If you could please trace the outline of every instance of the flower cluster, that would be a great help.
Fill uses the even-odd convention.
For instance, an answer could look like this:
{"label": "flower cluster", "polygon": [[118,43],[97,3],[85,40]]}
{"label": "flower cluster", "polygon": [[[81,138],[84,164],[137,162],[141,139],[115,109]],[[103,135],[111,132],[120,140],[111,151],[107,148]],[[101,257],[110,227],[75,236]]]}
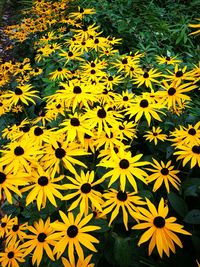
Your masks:
{"label": "flower cluster", "polygon": [[[177,119],[185,114],[191,102],[194,92],[198,92],[199,66],[188,69],[186,64],[177,56],[167,55],[156,56],[152,66],[143,66],[146,55],[139,51],[121,55],[115,46],[120,44],[121,40],[110,36],[104,37],[97,23],[89,24],[85,18],[95,13],[95,9],[86,9],[79,7],[77,11],[68,13],[68,0],[54,1],[35,0],[32,9],[24,12],[25,18],[18,24],[7,27],[4,31],[17,46],[29,41],[35,50],[31,58],[15,59],[1,62],[0,84],[1,88],[0,101],[1,128],[0,189],[3,207],[10,206],[15,208],[15,214],[3,214],[0,223],[1,237],[4,241],[3,250],[0,254],[0,262],[3,267],[18,267],[29,261],[38,266],[43,266],[49,261],[59,262],[64,266],[92,266],[92,255],[88,255],[88,251],[96,252],[101,238],[99,233],[102,229],[99,222],[104,222],[107,227],[114,228],[116,220],[122,218],[122,224],[125,230],[136,229],[147,229],[139,239],[139,245],[149,240],[149,256],[156,246],[159,257],[176,252],[175,244],[182,248],[182,244],[177,234],[191,235],[188,231],[183,230],[183,225],[176,223],[177,218],[168,216],[169,208],[163,197],[158,195],[145,198],[141,191],[155,192],[163,189],[165,196],[172,191],[179,192],[181,185],[180,167],[179,160],[183,160],[182,165],[191,168],[200,167],[200,122],[169,128],[165,127],[165,122],[173,116]],[[147,156],[140,146],[144,144],[153,150],[158,148],[164,142],[172,149],[171,158],[155,153]],[[31,218],[33,212],[37,215]]]}

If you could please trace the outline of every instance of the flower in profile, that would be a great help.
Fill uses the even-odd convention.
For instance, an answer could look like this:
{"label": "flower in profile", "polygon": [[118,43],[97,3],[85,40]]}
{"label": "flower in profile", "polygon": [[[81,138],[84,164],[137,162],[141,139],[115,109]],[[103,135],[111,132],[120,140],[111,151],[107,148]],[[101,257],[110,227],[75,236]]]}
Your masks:
{"label": "flower in profile", "polygon": [[82,245],[92,251],[97,252],[96,248],[94,247],[93,243],[100,243],[97,239],[86,232],[96,231],[101,227],[97,226],[86,225],[92,219],[93,213],[87,216],[82,219],[82,215],[79,213],[75,218],[72,212],[70,212],[66,215],[64,212],[60,211],[59,212],[63,222],[55,221],[57,222],[52,223],[52,226],[57,232],[51,235],[51,239],[56,239],[58,240],[54,248],[54,254],[57,254],[57,260],[63,253],[68,245],[68,257],[71,264],[75,264],[75,260],[74,255],[76,251],[80,260],[84,260],[84,255],[83,250],[81,246]]}
{"label": "flower in profile", "polygon": [[14,217],[12,228],[11,228],[6,236],[6,244],[11,243],[16,243],[17,240],[19,240],[23,242],[25,237],[27,236],[26,231],[28,228],[28,222],[22,223],[20,223],[18,217]]}
{"label": "flower in profile", "polygon": [[167,140],[167,135],[165,134],[160,133],[162,132],[162,129],[158,126],[159,127],[155,127],[153,126],[151,131],[147,131],[144,133],[147,133],[143,136],[147,139],[146,140],[151,142],[153,141],[156,146],[158,142],[158,140],[163,141]]}
{"label": "flower in profile", "polygon": [[2,267],[21,267],[19,266],[24,262],[25,262],[24,256],[25,258],[24,249],[19,245],[20,241],[17,242],[11,243],[7,246],[6,247],[4,252],[0,252],[0,262]]}
{"label": "flower in profile", "polygon": [[0,165],[0,197],[4,192],[7,201],[11,204],[13,203],[12,195],[14,193],[19,196],[22,197],[22,195],[18,187],[21,186],[28,184],[29,179],[30,175],[20,170],[15,174],[13,174],[13,171],[3,167],[1,163]]}
{"label": "flower in profile", "polygon": [[70,211],[79,206],[80,210],[80,214],[88,215],[88,210],[91,204],[99,210],[102,211],[101,205],[103,204],[102,195],[102,194],[94,189],[95,186],[101,183],[105,179],[101,179],[94,181],[95,175],[94,176],[94,171],[88,172],[86,174],[81,170],[80,176],[75,174],[75,178],[74,178],[67,176],[67,179],[72,183],[69,183],[62,185],[63,189],[74,190],[75,190],[75,192],[73,191],[62,198],[62,200],[69,200],[75,198],[73,197],[78,197],[77,199],[73,201],[68,210],[69,211]]}
{"label": "flower in profile", "polygon": [[143,155],[141,154],[135,155],[137,156],[132,156],[130,151],[124,151],[122,146],[117,153],[113,152],[111,158],[107,160],[102,159],[98,165],[99,166],[105,167],[111,169],[103,175],[102,180],[103,178],[105,179],[111,177],[108,186],[109,187],[115,182],[119,179],[120,181],[120,187],[123,192],[125,191],[126,183],[127,178],[129,182],[132,186],[133,188],[137,193],[137,183],[135,177],[140,180],[144,183],[148,183],[146,181],[147,173],[139,167],[149,164],[148,162],[144,161],[139,161],[140,159]]}
{"label": "flower in profile", "polygon": [[178,63],[181,63],[182,61],[177,59],[177,56],[166,56],[160,55],[162,56],[157,56],[156,59],[159,65],[163,64],[170,65],[174,65]]}
{"label": "flower in profile", "polygon": [[9,232],[13,226],[15,222],[15,219],[10,217],[12,216],[11,215],[7,216],[9,215],[6,215],[2,217],[0,221],[0,238],[2,238],[6,236],[6,234],[7,236]]}
{"label": "flower in profile", "polygon": [[153,192],[157,191],[161,186],[164,183],[168,193],[170,192],[169,183],[178,190],[181,182],[177,175],[175,175],[181,171],[177,170],[174,170],[174,166],[171,165],[171,161],[169,161],[165,164],[162,160],[161,163],[161,165],[157,160],[153,159],[154,164],[152,163],[150,164],[154,167],[152,168],[146,168],[146,170],[148,170],[154,173],[147,177],[147,182],[150,183],[154,181],[154,183]]}
{"label": "flower in profile", "polygon": [[26,85],[18,85],[15,89],[14,91],[7,91],[9,92],[5,94],[1,97],[7,98],[11,106],[13,105],[17,106],[15,105],[23,103],[26,105],[29,105],[28,101],[34,104],[36,104],[34,99],[32,98],[39,98],[38,94],[37,96],[38,91],[34,90],[31,90],[33,86],[29,84],[24,84]]}
{"label": "flower in profile", "polygon": [[33,226],[29,226],[28,229],[31,233],[26,236],[26,239],[30,239],[28,241],[24,241],[24,242],[21,246],[24,250],[24,256],[30,255],[30,253],[34,250],[33,254],[32,255],[32,262],[33,266],[36,262],[37,266],[39,266],[43,256],[43,252],[45,251],[48,257],[53,261],[55,260],[53,254],[51,246],[55,246],[55,240],[52,239],[51,236],[54,232],[54,230],[51,226],[50,222],[50,218],[48,218],[45,223],[42,219],[39,219],[39,222],[34,222]]}
{"label": "flower in profile", "polygon": [[[188,26],[195,29],[195,31],[190,33],[189,35],[198,35],[200,32],[200,23],[196,23],[198,24],[189,24]],[[195,19],[198,21],[200,21],[200,18]]]}
{"label": "flower in profile", "polygon": [[135,213],[135,217],[140,220],[143,221],[132,227],[135,230],[147,229],[142,235],[138,243],[139,247],[143,243],[148,241],[150,239],[148,251],[150,255],[155,247],[156,246],[158,252],[161,258],[163,257],[163,252],[169,257],[170,253],[170,249],[174,254],[176,251],[174,243],[178,245],[181,249],[183,246],[180,239],[175,233],[178,233],[186,235],[191,235],[190,233],[182,229],[184,227],[176,222],[175,224],[176,218],[172,217],[167,218],[169,210],[167,205],[165,206],[163,197],[161,199],[157,210],[153,203],[148,199],[146,199],[146,203],[148,207],[148,210],[142,207],[138,207],[139,212]]}
{"label": "flower in profile", "polygon": [[187,145],[198,145],[200,142],[200,122],[197,122],[194,126],[192,125],[188,125],[187,127],[181,126],[180,125],[178,130],[177,127],[175,130],[171,132],[171,137],[173,138],[169,140],[173,142],[172,146]]}
{"label": "flower in profile", "polygon": [[130,214],[134,219],[134,212],[137,212],[137,209],[138,205],[145,205],[145,202],[141,200],[143,199],[141,197],[137,196],[135,192],[130,193],[125,191],[117,190],[116,190],[112,188],[111,189],[106,191],[103,195],[103,196],[106,200],[102,207],[103,209],[101,216],[104,216],[111,213],[110,221],[109,222],[109,226],[111,225],[113,221],[120,213],[121,210],[122,212],[123,218],[123,222],[126,229],[128,232],[128,218]]}
{"label": "flower in profile", "polygon": [[187,66],[184,66],[182,69],[177,63],[174,68],[174,72],[173,72],[168,69],[167,70],[169,74],[165,75],[167,74],[162,75],[166,78],[166,81],[170,81],[175,83],[177,87],[184,81],[186,80],[193,81],[195,80],[194,75],[190,72],[186,72],[187,68]]}
{"label": "flower in profile", "polygon": [[62,257],[61,259],[64,267],[92,267],[96,266],[92,263],[90,263],[91,259],[93,255],[91,254],[92,255],[88,255],[85,259],[81,260],[79,257],[78,260],[76,264],[71,264],[66,258]]}
{"label": "flower in profile", "polygon": [[196,166],[194,165],[198,165],[200,168],[200,144],[196,145],[189,144],[187,145],[181,145],[176,147],[180,150],[175,152],[174,151],[174,155],[180,155],[177,158],[177,160],[183,159],[182,165],[185,166],[190,160],[190,167],[192,168]]}
{"label": "flower in profile", "polygon": [[78,19],[82,20],[85,16],[85,15],[89,15],[94,14],[96,13],[94,8],[85,8],[78,6],[78,11],[76,12],[72,12],[70,13],[69,18],[75,19],[76,20],[80,20]]}

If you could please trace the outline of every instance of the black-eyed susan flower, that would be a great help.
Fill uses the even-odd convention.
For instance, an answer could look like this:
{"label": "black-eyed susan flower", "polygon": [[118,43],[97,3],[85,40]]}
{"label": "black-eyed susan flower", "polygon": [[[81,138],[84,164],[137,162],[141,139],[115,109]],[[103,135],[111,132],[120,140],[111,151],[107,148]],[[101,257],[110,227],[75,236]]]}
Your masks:
{"label": "black-eyed susan flower", "polygon": [[18,85],[15,89],[14,91],[8,91],[8,93],[2,96],[5,98],[9,100],[10,105],[14,105],[16,106],[18,104],[24,103],[25,105],[29,105],[28,101],[34,104],[36,104],[34,99],[32,98],[39,98],[38,93],[38,91],[34,90],[30,90],[34,87],[33,86],[29,84],[24,84],[26,85]]}
{"label": "black-eyed susan flower", "polygon": [[81,260],[79,257],[78,260],[76,264],[71,264],[66,258],[62,257],[61,259],[64,267],[94,267],[94,264],[89,262],[91,261],[91,259],[93,255],[91,254],[92,255],[88,255],[85,259]]}
{"label": "black-eyed susan flower", "polygon": [[2,267],[20,267],[21,264],[26,261],[25,260],[24,257],[25,257],[24,250],[19,244],[20,241],[19,241],[15,243],[11,243],[7,246],[6,247],[4,252],[0,252],[0,262]]}
{"label": "black-eyed susan flower", "polygon": [[64,81],[62,80],[67,79],[68,79],[68,78],[70,74],[70,72],[67,68],[59,66],[57,69],[49,74],[49,79],[53,81],[58,80]]}
{"label": "black-eyed susan flower", "polygon": [[138,72],[133,78],[134,84],[137,84],[137,87],[139,87],[144,84],[151,89],[153,89],[153,83],[159,84],[161,82],[157,79],[162,77],[162,73],[160,71],[159,73],[157,69],[150,69],[149,71],[145,70],[146,71],[141,70],[139,74]]}
{"label": "black-eyed susan flower", "polygon": [[106,199],[105,202],[102,207],[103,209],[102,216],[106,215],[111,213],[110,222],[109,220],[109,225],[110,227],[112,223],[115,218],[122,212],[123,218],[123,222],[126,229],[128,232],[128,217],[131,215],[134,219],[134,212],[137,212],[137,207],[141,205],[145,205],[145,203],[142,199],[141,197],[137,196],[135,192],[130,193],[130,192],[118,190],[112,189],[105,191],[104,195],[103,193],[103,198]]}
{"label": "black-eyed susan flower", "polygon": [[4,192],[7,201],[11,204],[13,203],[12,195],[14,193],[19,196],[22,197],[22,195],[19,189],[19,186],[23,186],[27,184],[30,176],[31,175],[26,173],[21,170],[17,171],[16,175],[15,173],[14,175],[12,170],[8,170],[8,168],[4,168],[1,163],[0,168],[0,197]]}
{"label": "black-eyed susan flower", "polygon": [[76,20],[82,19],[81,20],[86,16],[84,15],[87,15],[95,14],[95,9],[93,8],[85,8],[78,6],[78,11],[76,12],[71,12],[69,17]]}
{"label": "black-eyed susan flower", "polygon": [[176,83],[177,87],[178,86],[183,82],[181,81],[194,81],[195,79],[191,72],[187,71],[189,72],[185,71],[187,70],[187,66],[184,66],[182,69],[177,63],[174,68],[174,72],[173,72],[168,69],[167,70],[169,74],[163,74],[163,75],[166,79],[164,80],[169,81]]}
{"label": "black-eyed susan flower", "polygon": [[24,241],[24,242],[21,246],[24,250],[24,256],[30,255],[31,251],[32,253],[32,264],[37,264],[35,265],[39,266],[43,256],[44,250],[48,256],[53,262],[55,259],[52,251],[55,244],[55,240],[52,239],[51,236],[54,232],[54,230],[51,226],[50,222],[50,218],[48,218],[45,222],[41,219],[39,219],[38,223],[36,220],[33,225],[34,226],[28,226],[29,234],[27,234],[26,239],[28,239],[28,241]]}
{"label": "black-eyed susan flower", "polygon": [[169,55],[165,56],[161,55],[162,56],[156,56],[156,59],[159,65],[163,64],[170,65],[174,65],[178,63],[181,63],[182,61],[178,59],[177,60],[177,56],[167,56]]}
{"label": "black-eyed susan flower", "polygon": [[191,83],[187,83],[181,84],[174,81],[169,84],[165,81],[164,80],[162,84],[162,88],[165,89],[161,91],[157,91],[155,94],[159,95],[161,104],[167,107],[168,110],[172,108],[172,109],[177,110],[178,107],[182,107],[182,106],[185,101],[189,101],[191,99],[190,96],[186,95],[185,93],[189,92],[197,88],[197,86]]}
{"label": "black-eyed susan flower", "polygon": [[2,156],[0,159],[0,164],[7,167],[6,168],[7,172],[12,171],[15,176],[19,170],[21,171],[25,170],[26,172],[31,173],[31,165],[29,164],[37,162],[39,158],[43,152],[39,151],[39,147],[35,146],[29,139],[21,141],[17,142],[17,141],[12,142],[5,146],[5,149],[0,150],[2,152]]}
{"label": "black-eyed susan flower", "polygon": [[168,213],[169,211],[168,206],[164,204],[164,200],[162,197],[159,203],[158,210],[150,200],[146,199],[146,204],[147,202],[148,210],[142,207],[138,207],[139,212],[135,213],[135,217],[144,222],[140,222],[139,224],[132,227],[132,229],[136,230],[147,229],[142,235],[138,243],[138,247],[143,243],[148,241],[150,239],[148,250],[149,254],[150,255],[155,247],[156,246],[158,252],[161,258],[163,257],[163,252],[169,257],[170,253],[170,249],[174,254],[176,251],[174,243],[175,244],[182,248],[183,246],[180,239],[175,233],[178,233],[186,235],[191,235],[190,233],[182,229],[184,227],[176,222],[175,224],[176,218],[172,217],[167,218]]}
{"label": "black-eyed susan flower", "polygon": [[68,246],[68,257],[71,264],[75,264],[74,252],[76,251],[79,257],[82,261],[84,258],[84,254],[81,245],[94,252],[98,252],[92,243],[99,243],[99,241],[91,235],[86,232],[94,231],[100,229],[100,226],[87,225],[92,218],[94,214],[91,214],[83,218],[81,214],[78,214],[75,218],[72,212],[70,212],[66,215],[64,212],[60,211],[59,212],[63,222],[56,221],[50,225],[55,229],[56,233],[52,234],[51,237],[52,239],[56,239],[58,240],[54,248],[53,252],[57,255],[57,259],[62,255]]}
{"label": "black-eyed susan flower", "polygon": [[177,146],[177,149],[179,149],[179,151],[176,151],[175,150],[174,155],[178,155],[177,160],[181,160],[182,158],[182,165],[185,166],[189,161],[190,163],[190,167],[192,168],[196,165],[198,165],[200,168],[200,144],[196,145],[189,144],[187,145],[183,145]]}
{"label": "black-eyed susan flower", "polygon": [[173,142],[172,146],[187,145],[196,145],[200,144],[200,122],[197,122],[194,126],[192,125],[188,125],[187,127],[181,126],[179,126],[179,129],[177,128],[173,131],[169,135],[173,138],[169,140]]}
{"label": "black-eyed susan flower", "polygon": [[167,139],[167,135],[166,134],[162,134],[162,129],[158,126],[159,127],[155,127],[153,126],[151,131],[147,131],[145,132],[146,134],[144,136],[146,140],[151,142],[153,141],[156,146],[159,140],[161,141],[165,141]]}
{"label": "black-eyed susan flower", "polygon": [[68,210],[69,211],[70,211],[79,206],[80,212],[80,214],[88,215],[89,208],[91,204],[99,210],[102,211],[101,205],[103,204],[102,195],[101,193],[94,189],[96,185],[101,184],[104,180],[105,179],[101,179],[94,181],[95,176],[94,171],[89,172],[85,173],[82,170],[79,177],[79,175],[75,175],[75,178],[74,178],[67,176],[67,179],[72,183],[67,183],[63,185],[63,189],[66,189],[71,191],[67,193],[68,194],[61,199],[64,200],[68,200],[76,198],[70,206]]}
{"label": "black-eyed susan flower", "polygon": [[0,238],[2,238],[6,236],[6,234],[7,236],[9,232],[13,226],[15,222],[15,218],[11,218],[11,215],[7,216],[9,215],[5,215],[1,218],[0,223]]}
{"label": "black-eyed susan flower", "polygon": [[52,176],[55,176],[56,172],[60,174],[61,166],[61,165],[72,173],[76,175],[77,171],[74,166],[75,164],[86,168],[86,166],[82,161],[75,158],[77,156],[82,156],[90,154],[87,152],[76,143],[75,142],[71,143],[66,142],[59,134],[54,140],[50,140],[49,144],[45,144],[43,149],[44,153],[44,157],[42,158],[40,162],[41,164],[44,168],[46,170],[50,168],[52,171]]}
{"label": "black-eyed susan flower", "polygon": [[174,166],[170,164],[173,162],[169,161],[165,164],[162,160],[160,164],[157,160],[153,159],[153,163],[151,163],[151,164],[153,168],[146,168],[146,170],[148,170],[154,173],[147,177],[147,182],[149,183],[154,182],[153,192],[157,191],[161,186],[164,182],[164,184],[169,194],[170,190],[169,184],[170,184],[178,190],[179,190],[180,184],[181,182],[178,176],[176,175],[181,171],[177,170],[174,170]]}
{"label": "black-eyed susan flower", "polygon": [[99,137],[103,130],[109,137],[111,134],[110,127],[117,127],[119,124],[120,118],[123,116],[117,112],[114,112],[112,109],[111,111],[108,105],[104,106],[105,107],[98,106],[93,109],[89,110],[86,110],[86,112],[84,115],[84,116],[90,127],[91,128],[96,128],[97,130],[97,134]]}
{"label": "black-eyed susan flower", "polygon": [[118,129],[118,131],[114,128],[110,128],[110,135],[109,135],[103,131],[100,135],[94,142],[94,144],[97,150],[100,148],[102,149],[104,147],[105,150],[110,149],[108,148],[114,149],[115,146],[123,146],[122,139],[120,135],[120,131]]}
{"label": "black-eyed susan flower", "polygon": [[124,151],[122,146],[122,149],[121,147],[116,155],[116,153],[112,153],[111,159],[107,160],[102,159],[98,165],[109,169],[103,176],[102,178],[107,179],[105,178],[110,178],[110,180],[108,186],[109,187],[115,182],[119,179],[120,181],[120,187],[122,191],[125,191],[126,183],[127,179],[132,186],[133,188],[137,193],[137,183],[135,178],[139,179],[140,180],[144,183],[148,183],[146,181],[147,173],[139,167],[141,167],[150,163],[143,161],[139,161],[143,155],[141,154],[135,155],[137,156],[132,156],[130,151]]}
{"label": "black-eyed susan flower", "polygon": [[84,135],[86,134],[90,136],[93,136],[93,134],[91,130],[89,129],[89,125],[85,118],[77,113],[71,114],[69,115],[69,119],[66,119],[59,125],[64,127],[60,129],[59,130],[58,132],[64,133],[66,136],[66,142],[72,142],[74,141],[81,142],[81,144],[84,144]]}
{"label": "black-eyed susan flower", "polygon": [[12,227],[9,231],[7,235],[6,236],[6,244],[12,243],[16,243],[18,239],[19,240],[22,242],[23,242],[25,237],[27,236],[26,231],[28,228],[28,222],[22,223],[20,223],[18,217],[14,217],[13,219],[14,219]]}
{"label": "black-eyed susan flower", "polygon": [[42,167],[38,165],[34,169],[31,174],[31,178],[30,179],[31,185],[24,186],[21,190],[21,192],[25,192],[31,190],[28,194],[26,198],[26,206],[36,200],[38,210],[45,207],[46,205],[47,199],[49,200],[51,204],[57,207],[55,197],[62,199],[62,194],[58,191],[62,189],[61,185],[57,184],[57,182],[61,181],[64,177],[64,175],[60,175],[60,176],[55,178],[52,174],[51,169],[47,169],[45,172]]}
{"label": "black-eyed susan flower", "polygon": [[160,110],[163,108],[163,105],[157,104],[152,100],[150,96],[146,95],[142,95],[144,96],[137,96],[135,99],[134,103],[128,108],[127,109],[126,115],[129,115],[130,117],[131,118],[135,116],[135,122],[138,122],[141,118],[144,115],[147,121],[149,126],[150,126],[151,122],[151,119],[154,118],[155,120],[162,121],[158,113],[164,114],[164,112]]}

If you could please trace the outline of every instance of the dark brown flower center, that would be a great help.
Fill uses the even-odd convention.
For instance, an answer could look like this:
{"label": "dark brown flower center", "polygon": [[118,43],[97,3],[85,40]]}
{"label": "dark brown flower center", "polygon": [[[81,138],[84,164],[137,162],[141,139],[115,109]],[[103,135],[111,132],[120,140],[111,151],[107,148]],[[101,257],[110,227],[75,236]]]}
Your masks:
{"label": "dark brown flower center", "polygon": [[5,228],[7,224],[8,223],[2,222],[1,225],[2,228]]}
{"label": "dark brown flower center", "polygon": [[154,132],[153,135],[153,136],[157,136],[159,134]]}
{"label": "dark brown flower center", "polygon": [[123,99],[123,101],[128,101],[128,97],[126,96],[124,96]]}
{"label": "dark brown flower center", "polygon": [[108,81],[113,81],[114,80],[112,76],[109,76],[108,79]]}
{"label": "dark brown flower center", "polygon": [[182,77],[183,76],[183,72],[180,70],[178,71],[177,71],[175,75],[177,76],[175,77]]}
{"label": "dark brown flower center", "polygon": [[6,175],[4,173],[0,172],[0,184],[3,184],[4,183],[6,179]]}
{"label": "dark brown flower center", "polygon": [[14,154],[17,156],[20,156],[24,154],[24,150],[21,146],[17,146],[14,150]]}
{"label": "dark brown flower center", "polygon": [[60,159],[64,157],[66,155],[66,151],[62,148],[57,148],[55,151],[55,156]]}
{"label": "dark brown flower center", "polygon": [[159,216],[158,216],[154,218],[153,223],[154,224],[156,228],[163,228],[165,225],[165,219],[163,217]]}
{"label": "dark brown flower center", "polygon": [[71,118],[70,123],[72,126],[79,126],[80,124],[80,122],[78,118]]}
{"label": "dark brown flower center", "polygon": [[149,104],[147,100],[145,99],[144,99],[140,101],[140,107],[144,108],[148,107]]}
{"label": "dark brown flower center", "polygon": [[161,171],[162,175],[168,175],[169,171],[168,168],[162,168]]}
{"label": "dark brown flower center", "polygon": [[37,238],[39,242],[42,242],[40,243],[44,242],[47,236],[45,233],[40,233]]}
{"label": "dark brown flower center", "polygon": [[148,72],[145,72],[143,75],[144,78],[149,78],[149,76]]}
{"label": "dark brown flower center", "polygon": [[24,132],[24,133],[29,132],[30,128],[30,126],[28,125],[26,125],[20,128],[20,130]]}
{"label": "dark brown flower center", "polygon": [[78,229],[77,226],[73,225],[72,225],[68,227],[67,232],[68,237],[72,238],[76,237],[78,233]]}
{"label": "dark brown flower center", "polygon": [[126,58],[122,60],[122,64],[127,64],[128,62],[128,60]]}
{"label": "dark brown flower center", "polygon": [[127,169],[129,166],[130,165],[128,160],[126,159],[122,159],[121,161],[120,159],[119,165],[121,169]]}
{"label": "dark brown flower center", "polygon": [[196,133],[196,130],[193,128],[192,128],[188,130],[188,134],[192,135],[193,137]]}
{"label": "dark brown flower center", "polygon": [[74,56],[73,55],[73,54],[70,50],[68,53],[69,58],[70,57]]}
{"label": "dark brown flower center", "polygon": [[192,148],[192,152],[196,154],[200,154],[200,146],[194,145]]}
{"label": "dark brown flower center", "polygon": [[96,66],[94,62],[93,62],[90,64],[93,69],[95,66]]}
{"label": "dark brown flower center", "polygon": [[91,74],[95,74],[97,72],[95,70],[91,70]]}
{"label": "dark brown flower center", "polygon": [[92,188],[90,183],[84,183],[81,187],[81,192],[85,194],[88,194],[91,190]]}
{"label": "dark brown flower center", "polygon": [[172,87],[168,89],[168,95],[172,96],[173,95],[176,93],[176,89]]}
{"label": "dark brown flower center", "polygon": [[46,186],[48,183],[48,178],[46,176],[42,176],[38,178],[38,184],[41,186]]}
{"label": "dark brown flower center", "polygon": [[12,230],[13,232],[17,232],[19,229],[19,225],[17,224],[18,225],[13,225]]}
{"label": "dark brown flower center", "polygon": [[85,133],[84,136],[85,139],[91,139],[91,136]]}
{"label": "dark brown flower center", "polygon": [[80,86],[75,86],[73,90],[73,93],[78,94],[79,94],[83,91],[82,90]]}
{"label": "dark brown flower center", "polygon": [[12,259],[14,257],[14,253],[15,252],[11,251],[10,252],[9,251],[7,255],[9,259]]}
{"label": "dark brown flower center", "polygon": [[167,56],[166,59],[168,62],[171,58]]}
{"label": "dark brown flower center", "polygon": [[61,69],[63,68],[59,67],[56,69],[60,72],[63,70]]}
{"label": "dark brown flower center", "polygon": [[102,108],[98,110],[97,115],[99,118],[105,118],[106,116],[106,111]]}
{"label": "dark brown flower center", "polygon": [[23,93],[23,92],[20,88],[16,88],[15,90],[15,94],[18,95],[22,95]]}
{"label": "dark brown flower center", "polygon": [[127,199],[127,193],[120,190],[121,191],[118,191],[117,195],[117,199],[121,201],[126,201]]}
{"label": "dark brown flower center", "polygon": [[43,134],[43,130],[39,127],[36,127],[34,130],[34,134],[35,136],[39,136]]}

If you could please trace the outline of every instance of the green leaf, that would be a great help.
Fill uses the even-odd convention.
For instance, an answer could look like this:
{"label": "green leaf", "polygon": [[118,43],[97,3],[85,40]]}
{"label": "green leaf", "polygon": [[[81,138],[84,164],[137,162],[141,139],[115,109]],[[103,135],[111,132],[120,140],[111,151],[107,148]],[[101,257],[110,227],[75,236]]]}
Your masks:
{"label": "green leaf", "polygon": [[173,192],[169,193],[171,194],[168,194],[168,199],[173,209],[182,217],[184,217],[188,210],[185,202],[183,199]]}
{"label": "green leaf", "polygon": [[189,224],[200,224],[200,210],[198,209],[194,209],[190,211],[186,214],[186,215],[184,219],[184,223],[185,222]]}
{"label": "green leaf", "polygon": [[120,267],[125,267],[132,266],[131,263],[132,265],[131,257],[132,253],[132,249],[130,244],[130,239],[129,237],[125,238],[123,238],[119,236],[115,233],[113,233],[114,239],[115,237],[114,252],[114,256],[117,263]]}

